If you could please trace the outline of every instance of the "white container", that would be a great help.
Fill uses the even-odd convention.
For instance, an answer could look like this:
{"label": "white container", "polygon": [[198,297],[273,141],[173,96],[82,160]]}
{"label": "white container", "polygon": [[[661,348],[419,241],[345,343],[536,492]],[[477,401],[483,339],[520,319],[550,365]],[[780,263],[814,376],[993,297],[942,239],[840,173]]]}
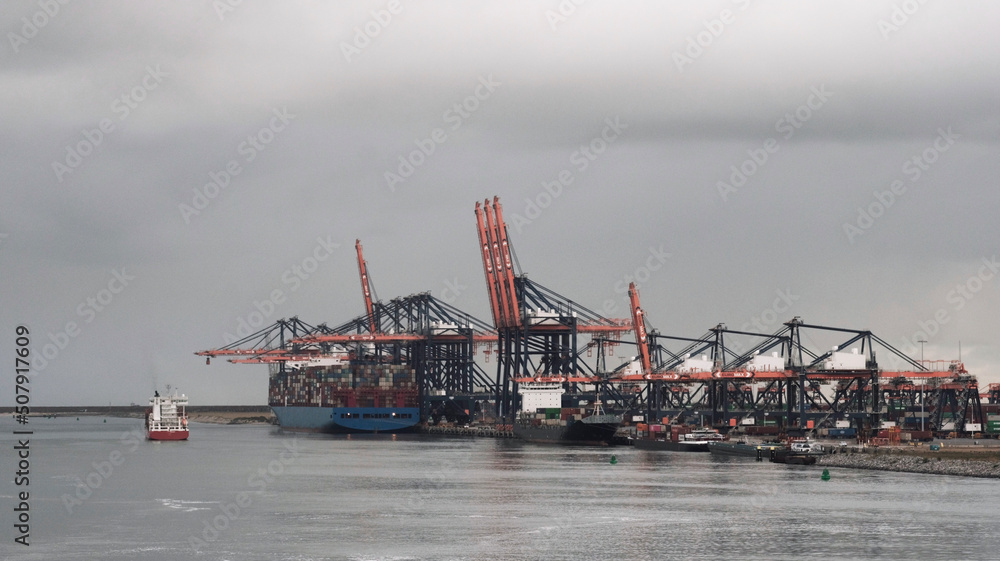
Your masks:
{"label": "white container", "polygon": [[755,355],[751,361],[747,366],[747,370],[758,372],[772,372],[783,371],[785,368],[785,361],[784,357],[778,356],[773,356]]}
{"label": "white container", "polygon": [[713,369],[714,363],[707,359],[707,355],[700,359],[696,358],[687,358],[678,370],[683,373],[706,372],[711,372]]}
{"label": "white container", "polygon": [[858,353],[858,349],[852,349],[853,353],[836,352],[832,352],[830,358],[825,362],[825,370],[864,370],[866,366],[866,357]]}

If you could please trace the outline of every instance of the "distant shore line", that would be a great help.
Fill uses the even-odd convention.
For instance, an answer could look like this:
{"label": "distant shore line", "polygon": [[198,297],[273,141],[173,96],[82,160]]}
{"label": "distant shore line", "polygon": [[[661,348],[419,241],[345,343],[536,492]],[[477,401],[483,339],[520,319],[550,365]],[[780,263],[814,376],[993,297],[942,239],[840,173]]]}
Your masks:
{"label": "distant shore line", "polygon": [[[187,406],[188,419],[194,422],[199,422],[217,424],[276,424],[276,419],[270,407],[265,405],[225,405],[221,406]],[[104,416],[141,419],[145,416],[146,406],[142,405],[133,406],[72,406],[32,407],[30,417],[59,416]],[[14,407],[0,407],[0,414],[14,414]]]}
{"label": "distant shore line", "polygon": [[[32,413],[82,413],[109,414],[113,412],[144,412],[147,406],[138,404],[125,406],[108,406],[104,405],[84,406],[31,406]],[[270,412],[271,408],[267,405],[188,405],[187,412]],[[14,412],[14,407],[0,407],[0,414],[9,414]]]}

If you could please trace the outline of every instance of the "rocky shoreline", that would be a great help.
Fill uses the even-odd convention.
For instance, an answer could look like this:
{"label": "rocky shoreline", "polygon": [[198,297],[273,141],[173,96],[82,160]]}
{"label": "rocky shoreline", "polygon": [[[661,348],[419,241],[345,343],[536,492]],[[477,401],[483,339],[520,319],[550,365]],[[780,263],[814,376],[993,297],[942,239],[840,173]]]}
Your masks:
{"label": "rocky shoreline", "polygon": [[888,453],[840,453],[822,456],[816,464],[825,467],[843,467],[847,468],[957,476],[988,478],[1000,478],[1000,463],[988,460],[984,461],[976,460],[932,458],[911,455]]}
{"label": "rocky shoreline", "polygon": [[[277,420],[272,411],[260,412],[244,411],[209,410],[194,411],[188,410],[188,418],[191,422],[230,425],[255,424],[266,424],[277,425]],[[108,411],[92,411],[82,410],[78,411],[51,413],[31,413],[32,417],[78,417],[85,416],[90,417],[103,416],[108,417],[145,419],[145,411],[112,410]]]}

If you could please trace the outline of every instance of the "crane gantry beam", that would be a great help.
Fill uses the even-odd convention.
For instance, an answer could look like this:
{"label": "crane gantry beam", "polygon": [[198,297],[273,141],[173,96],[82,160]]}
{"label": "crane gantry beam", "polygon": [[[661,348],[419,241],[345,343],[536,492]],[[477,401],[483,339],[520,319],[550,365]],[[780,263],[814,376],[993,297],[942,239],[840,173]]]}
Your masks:
{"label": "crane gantry beam", "polygon": [[427,335],[408,333],[349,334],[335,335],[314,335],[292,340],[291,343],[296,344],[330,343],[335,344],[362,343],[404,343],[420,341],[442,342],[455,341],[466,341],[470,340],[477,343],[497,341],[497,334],[490,332],[475,332],[470,335]]}

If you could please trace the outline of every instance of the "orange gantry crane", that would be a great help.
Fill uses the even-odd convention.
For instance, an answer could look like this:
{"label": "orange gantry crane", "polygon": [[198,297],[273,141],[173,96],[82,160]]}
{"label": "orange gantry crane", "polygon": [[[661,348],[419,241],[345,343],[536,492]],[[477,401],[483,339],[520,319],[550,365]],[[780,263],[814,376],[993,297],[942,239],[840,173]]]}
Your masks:
{"label": "orange gantry crane", "polygon": [[630,301],[632,322],[632,330],[635,334],[637,347],[639,352],[638,358],[640,363],[641,370],[640,374],[624,374],[613,377],[610,381],[619,381],[628,382],[657,380],[661,381],[680,380],[681,376],[675,372],[653,372],[647,329],[645,324],[644,313],[641,307],[638,290],[633,282],[629,283],[628,293]]}
{"label": "orange gantry crane", "polygon": [[628,293],[630,300],[633,325],[642,370],[642,374],[646,375],[652,373],[652,368],[646,328],[644,321],[644,313],[640,305],[638,292],[633,281],[629,283]]}
{"label": "orange gantry crane", "polygon": [[481,206],[477,201],[475,211],[489,299],[494,319],[494,324],[497,328],[512,327],[520,327],[522,323],[519,303],[514,278],[513,265],[507,233],[506,225],[503,220],[502,209],[497,196],[492,203],[487,198]]}
{"label": "orange gantry crane", "polygon": [[592,339],[586,348],[603,337],[614,337],[633,328],[631,320],[606,318],[515,272],[512,246],[498,196],[475,204],[478,238],[491,310],[497,334],[497,370],[496,381],[498,410],[501,416],[512,415],[517,407],[517,382],[567,383],[567,391],[580,392],[579,384],[598,385],[604,383],[593,367],[580,358],[579,336],[587,335]]}
{"label": "orange gantry crane", "polygon": [[367,266],[366,262],[363,257],[362,246],[360,240],[356,238],[356,248],[359,273],[364,303],[369,325],[369,333],[374,334],[378,331],[375,324],[375,320],[371,286],[368,275]]}
{"label": "orange gantry crane", "polygon": [[513,263],[508,240],[506,224],[503,219],[502,209],[498,197],[494,197],[493,208],[495,215],[494,246],[495,244],[494,256],[499,255],[501,259],[500,264],[503,269],[497,271],[501,277],[501,283],[504,287],[506,294],[509,326],[520,327],[522,322],[520,307],[514,280]]}
{"label": "orange gantry crane", "polygon": [[488,236],[485,221],[486,212],[477,201],[475,208],[480,246],[484,267],[487,290],[495,327],[499,328],[507,326],[506,308],[501,306],[499,292],[501,291],[493,260],[490,240]]}

